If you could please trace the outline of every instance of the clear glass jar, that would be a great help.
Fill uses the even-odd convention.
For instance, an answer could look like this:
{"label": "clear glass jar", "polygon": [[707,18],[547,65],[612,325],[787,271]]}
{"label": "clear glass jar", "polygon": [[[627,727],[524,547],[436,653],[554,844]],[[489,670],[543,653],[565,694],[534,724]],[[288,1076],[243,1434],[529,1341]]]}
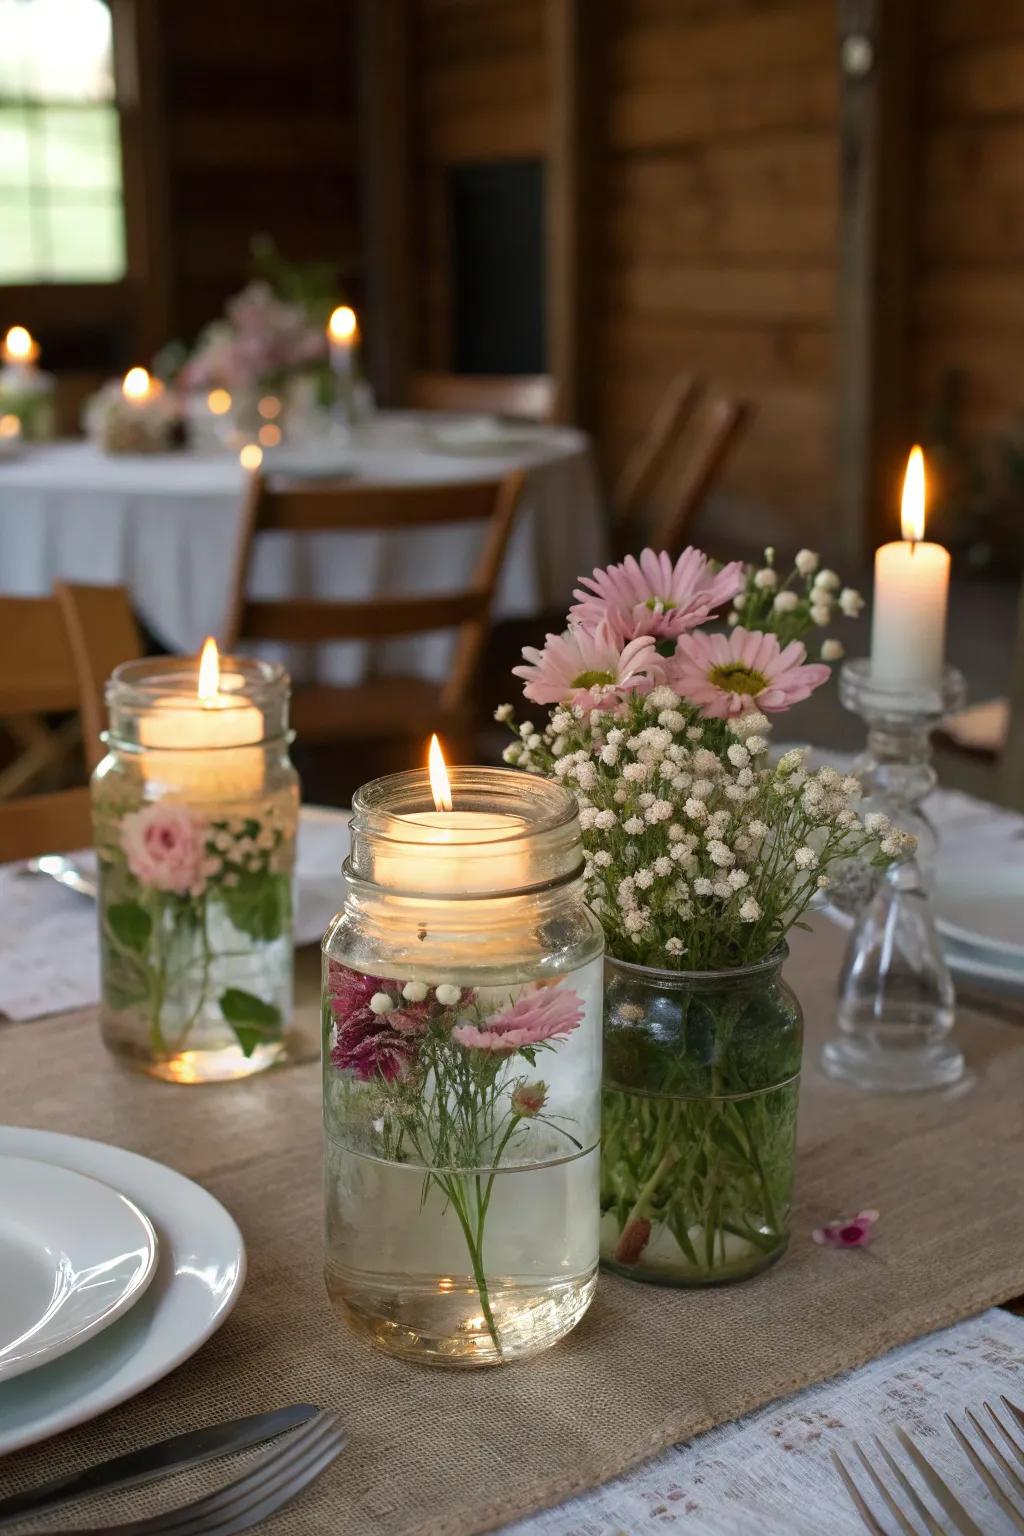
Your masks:
{"label": "clear glass jar", "polygon": [[497,1364],[544,1350],[577,1324],[592,1299],[597,1273],[603,932],[582,898],[582,845],[575,802],[560,786],[510,770],[458,767],[451,771],[454,812],[435,812],[425,772],[402,773],[367,785],[355,796],[346,903],[324,938],[323,1054],[326,1167],[326,1285],[334,1305],[360,1332],[391,1353],[449,1367]]}
{"label": "clear glass jar", "polygon": [[787,1246],[794,1166],[803,1023],[800,1005],[780,973],[788,952],[784,943],[760,963],[724,972],[691,973],[659,970],[607,959],[605,986],[605,1078],[602,1166],[602,1260],[619,1273],[643,1280],[681,1286],[712,1284],[746,1278],[773,1263]]}
{"label": "clear glass jar", "polygon": [[130,662],[117,668],[107,684],[108,752],[91,779],[94,835],[98,859],[102,1030],[108,1048],[131,1066],[176,1083],[198,1083],[245,1077],[281,1061],[292,999],[292,877],[299,798],[298,778],[288,756],[288,677],[281,667],[252,659],[222,658],[219,685],[206,700],[198,698],[196,665],[175,657]]}

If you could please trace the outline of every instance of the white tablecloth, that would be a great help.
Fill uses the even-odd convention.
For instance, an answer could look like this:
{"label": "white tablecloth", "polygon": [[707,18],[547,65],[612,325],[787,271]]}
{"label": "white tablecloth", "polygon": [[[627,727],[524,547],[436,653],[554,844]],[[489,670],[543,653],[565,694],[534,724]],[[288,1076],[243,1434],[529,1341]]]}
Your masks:
{"label": "white tablecloth", "polygon": [[[244,474],[233,455],[106,456],[86,442],[31,446],[20,458],[0,464],[0,591],[7,594],[45,595],[56,579],[125,586],[148,629],[170,650],[192,652],[223,627],[239,524]],[[427,424],[443,418],[398,412],[381,417],[358,432],[347,452],[359,484],[432,484],[493,478],[519,465],[527,469],[527,488],[499,583],[495,617],[529,616],[546,607],[567,607],[575,577],[605,560],[604,525],[587,436],[569,429],[546,429],[533,444],[492,457],[446,455],[431,445]],[[454,525],[399,533],[261,537],[255,553],[250,587],[254,595],[359,598],[451,590],[470,578],[483,530]],[[440,678],[450,653],[449,635],[379,646],[334,647],[317,663],[320,675],[336,682],[396,669]]]}

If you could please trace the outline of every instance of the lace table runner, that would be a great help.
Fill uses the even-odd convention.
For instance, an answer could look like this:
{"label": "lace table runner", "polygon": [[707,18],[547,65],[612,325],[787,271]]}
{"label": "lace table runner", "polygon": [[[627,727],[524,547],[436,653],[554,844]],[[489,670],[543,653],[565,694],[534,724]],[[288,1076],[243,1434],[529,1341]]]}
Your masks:
{"label": "lace table runner", "polygon": [[[656,1536],[676,1530],[691,1536],[863,1536],[863,1526],[841,1484],[828,1452],[839,1450],[863,1491],[867,1479],[850,1448],[855,1439],[873,1451],[872,1435],[882,1434],[893,1453],[899,1452],[891,1429],[900,1424],[918,1441],[933,1467],[940,1472],[988,1536],[1011,1536],[1015,1528],[991,1500],[942,1419],[947,1411],[963,1425],[963,1410],[990,1400],[998,1410],[1000,1393],[1024,1405],[1024,1319],[999,1309],[991,1311],[895,1350],[861,1368],[808,1389],[676,1447],[618,1479],[502,1531],[501,1536]],[[885,1529],[892,1523],[879,1498],[868,1499]],[[848,1255],[855,1262],[871,1262],[870,1252]]]}

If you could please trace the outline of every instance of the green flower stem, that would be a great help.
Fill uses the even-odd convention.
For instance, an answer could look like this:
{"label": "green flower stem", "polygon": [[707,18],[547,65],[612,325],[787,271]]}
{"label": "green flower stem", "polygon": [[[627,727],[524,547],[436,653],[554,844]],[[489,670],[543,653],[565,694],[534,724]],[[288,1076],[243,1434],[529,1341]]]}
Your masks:
{"label": "green flower stem", "polygon": [[435,1172],[432,1176],[444,1192],[456,1214],[464,1234],[484,1318],[493,1343],[500,1358],[504,1354],[491,1308],[486,1274],[483,1266],[482,1243],[482,1222],[475,1233],[466,1208],[460,1176],[440,1175]]}

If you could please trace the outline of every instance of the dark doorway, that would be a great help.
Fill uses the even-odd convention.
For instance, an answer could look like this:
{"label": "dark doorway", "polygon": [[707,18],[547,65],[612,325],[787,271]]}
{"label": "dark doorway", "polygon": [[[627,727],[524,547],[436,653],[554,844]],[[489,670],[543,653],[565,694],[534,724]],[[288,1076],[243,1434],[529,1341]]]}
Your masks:
{"label": "dark doorway", "polygon": [[544,170],[542,162],[534,160],[459,166],[449,172],[453,267],[453,358],[455,372],[474,374],[536,374],[546,370],[544,298]]}

